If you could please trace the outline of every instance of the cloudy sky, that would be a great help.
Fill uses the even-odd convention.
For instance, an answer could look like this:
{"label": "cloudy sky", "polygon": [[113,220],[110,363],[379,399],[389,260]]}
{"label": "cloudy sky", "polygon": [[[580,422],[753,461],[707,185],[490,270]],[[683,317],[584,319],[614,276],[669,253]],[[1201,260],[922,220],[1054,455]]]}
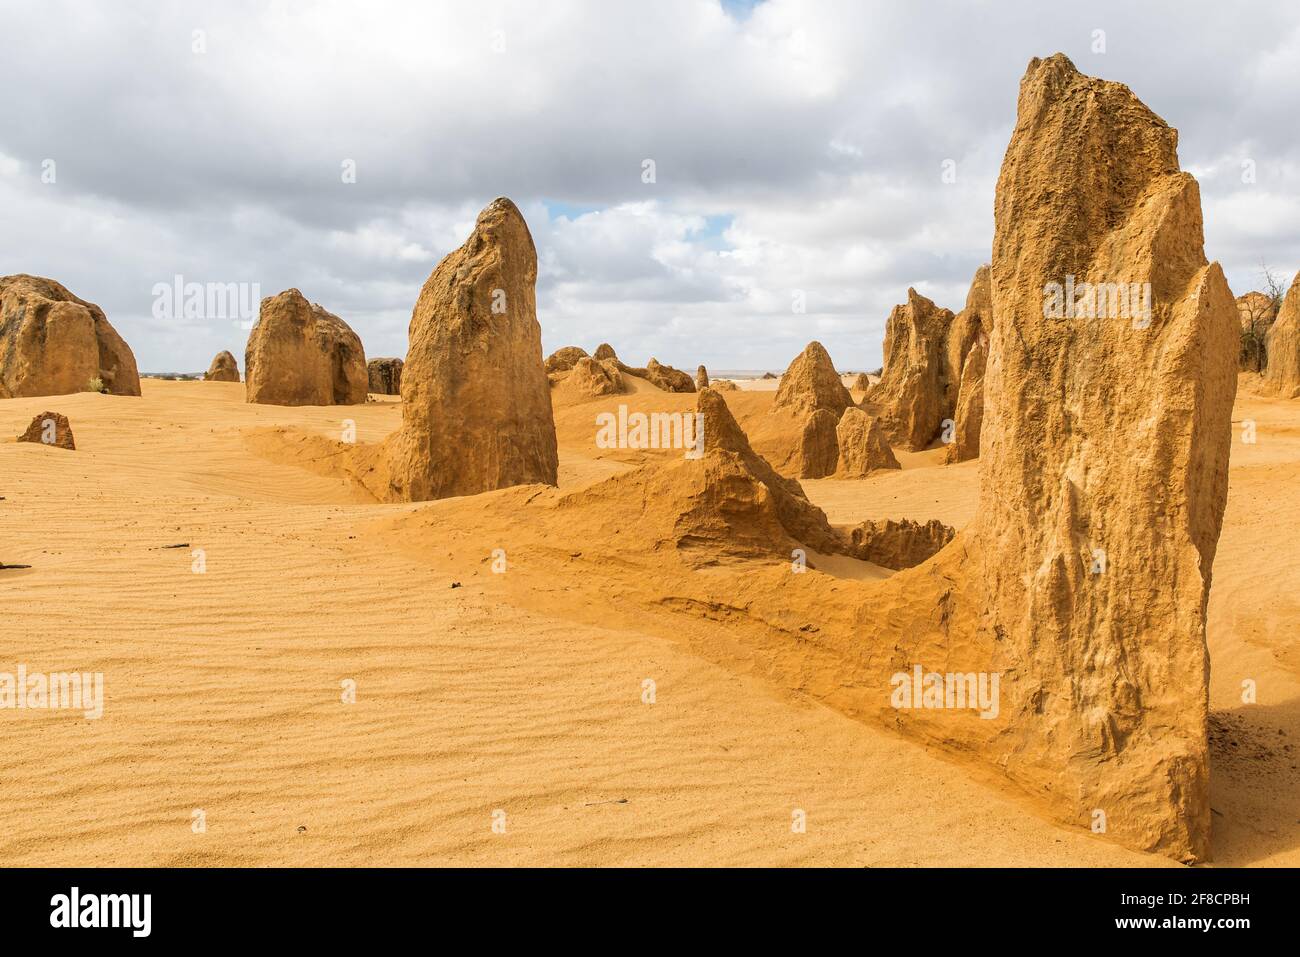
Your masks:
{"label": "cloudy sky", "polygon": [[[864,0],[524,0],[520,2],[24,2],[0,0],[5,52],[0,59],[0,272],[51,276],[104,308],[146,371],[201,371],[223,347],[241,358],[247,331],[232,319],[155,316],[155,285],[174,281],[258,284],[262,296],[293,286],[350,322],[371,356],[404,355],[411,306],[435,262],[466,239],[478,210],[499,194],[523,208],[540,252],[539,308],[544,350],[608,341],[637,365],[652,355],[677,367],[782,368],[811,338],[823,341],[842,370],[878,367],[885,316],[910,286],[956,310],[991,244],[994,179],[1012,127],[1018,82],[1030,57],[1065,51],[1084,72],[1124,82],[1180,132],[1180,162],[1202,182],[1209,257],[1222,261],[1236,293],[1258,287],[1261,261],[1288,281],[1300,266],[1300,20],[1294,2],[868,2]],[[791,308],[801,290],[807,311]]]}

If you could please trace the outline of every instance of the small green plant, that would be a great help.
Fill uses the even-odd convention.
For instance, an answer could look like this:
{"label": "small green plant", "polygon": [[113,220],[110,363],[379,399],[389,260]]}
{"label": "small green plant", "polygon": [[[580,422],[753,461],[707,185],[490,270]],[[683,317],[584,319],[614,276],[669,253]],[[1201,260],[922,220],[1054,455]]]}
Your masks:
{"label": "small green plant", "polygon": [[106,392],[102,379],[98,377],[95,377],[90,379],[87,386],[87,390],[93,392],[102,393]]}

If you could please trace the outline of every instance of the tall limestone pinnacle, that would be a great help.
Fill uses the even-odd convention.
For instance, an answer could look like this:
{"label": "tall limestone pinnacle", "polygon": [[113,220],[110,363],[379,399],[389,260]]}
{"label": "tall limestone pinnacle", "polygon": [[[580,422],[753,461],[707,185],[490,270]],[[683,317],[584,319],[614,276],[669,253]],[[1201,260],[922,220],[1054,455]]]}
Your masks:
{"label": "tall limestone pinnacle", "polygon": [[[903,731],[998,766],[1055,816],[1127,844],[1182,860],[1206,860],[1210,851],[1206,610],[1212,566],[1225,503],[1238,339],[1237,309],[1219,266],[1205,261],[1198,183],[1177,167],[1176,132],[1120,84],[1087,77],[1060,54],[1030,63],[1020,87],[1017,122],[998,180],[991,273],[993,316],[985,381],[980,506],[974,521],[934,558],[865,592],[842,650],[852,665],[842,683],[862,690],[858,705]],[[917,664],[926,671],[1001,675],[997,716],[886,705],[889,681]],[[1068,283],[1140,290],[1150,283],[1149,314],[1118,308],[1060,318],[1045,306],[1045,290]]]}
{"label": "tall limestone pinnacle", "polygon": [[440,262],[424,285],[411,317],[409,348],[402,374],[403,425],[384,445],[368,484],[380,498],[391,501],[418,501],[472,494],[527,483],[557,484],[557,443],[535,301],[536,249],[524,218],[512,200],[498,197],[483,210],[469,239]]}
{"label": "tall limestone pinnacle", "polygon": [[[994,326],[986,375],[979,515],[975,532],[983,544],[992,626],[1018,638],[1017,651],[1035,679],[1021,688],[1020,714],[1039,729],[1047,752],[1078,771],[1077,801],[1107,814],[1110,829],[1133,843],[1186,859],[1208,854],[1208,659],[1205,626],[1211,571],[1226,501],[1238,333],[1235,303],[1219,265],[1206,263],[1198,183],[1177,165],[1177,132],[1142,104],[1126,86],[1083,76],[1063,54],[1030,64],[1021,84],[1017,122],[997,184],[992,274]],[[1150,316],[1116,307],[1096,318],[1046,318],[1044,288],[1082,283],[1150,291]]]}

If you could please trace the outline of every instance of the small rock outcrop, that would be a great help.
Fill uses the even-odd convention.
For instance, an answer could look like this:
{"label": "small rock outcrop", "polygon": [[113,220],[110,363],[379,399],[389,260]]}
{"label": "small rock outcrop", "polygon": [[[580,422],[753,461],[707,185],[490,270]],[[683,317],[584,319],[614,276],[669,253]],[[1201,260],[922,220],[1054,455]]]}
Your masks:
{"label": "small rock outcrop", "polygon": [[709,377],[705,366],[701,364],[697,368],[695,382],[697,389],[709,387],[710,383]]}
{"label": "small rock outcrop", "polygon": [[[824,512],[809,501],[798,481],[782,476],[760,455],[753,450],[745,433],[738,424],[722,396],[711,387],[698,392],[697,411],[704,416],[705,452],[723,451],[737,456],[744,469],[765,487],[773,503],[781,525],[793,539],[825,553],[844,552],[845,542],[829,526]],[[702,507],[710,508],[714,492],[700,502]]]}
{"label": "small rock outcrop", "polygon": [[567,346],[559,349],[546,359],[544,366],[545,370],[549,374],[568,371],[582,358],[587,357],[586,351],[577,346]]}
{"label": "small rock outcrop", "polygon": [[911,568],[922,563],[935,555],[955,537],[954,529],[933,519],[923,524],[907,519],[899,521],[889,520],[863,522],[849,532],[850,550],[853,557],[895,570]]}
{"label": "small rock outcrop", "polygon": [[865,392],[870,389],[872,383],[869,376],[865,373],[859,373],[854,379],[851,388],[851,390]]}
{"label": "small rock outcrop", "polygon": [[827,351],[819,342],[813,341],[791,362],[781,380],[771,408],[773,412],[785,410],[797,415],[809,415],[819,409],[829,410],[837,420],[844,410],[854,403],[850,394],[844,386]]}
{"label": "small rock outcrop", "polygon": [[262,300],[258,321],[250,332],[245,355],[246,400],[251,403],[291,406],[365,404],[369,383],[364,352],[359,337],[342,319],[306,299],[299,290],[292,288]]}
{"label": "small rock outcrop", "polygon": [[618,370],[625,374],[645,380],[663,391],[681,393],[696,393],[695,383],[690,375],[682,371],[660,363],[653,356],[645,367],[630,367],[617,358],[609,347],[602,345],[597,351],[595,358],[601,361],[613,363]]}
{"label": "small rock outcrop", "polygon": [[42,444],[69,450],[75,450],[75,443],[69,420],[66,416],[56,412],[46,411],[36,416],[22,435],[16,441]]}
{"label": "small rock outcrop", "polygon": [[215,356],[208,370],[204,376],[204,381],[240,382],[240,375],[235,357],[228,351],[222,351]]}
{"label": "small rock outcrop", "polygon": [[134,355],[98,306],[76,296],[55,280],[23,274],[0,277],[0,398],[68,394],[86,391],[102,391],[113,395],[140,396],[140,379]]}
{"label": "small rock outcrop", "polygon": [[1300,395],[1300,272],[1298,272],[1267,335],[1267,363],[1264,373],[1264,386],[1268,391],[1285,398],[1294,398]]}
{"label": "small rock outcrop", "polygon": [[402,374],[404,363],[403,359],[392,357],[373,358],[367,362],[368,392],[383,395],[400,395]]}
{"label": "small rock outcrop", "polygon": [[858,408],[852,407],[845,410],[836,427],[838,454],[837,475],[844,478],[860,478],[880,469],[899,469],[901,466],[888,442],[880,422]]}
{"label": "small rock outcrop", "polygon": [[472,236],[438,264],[424,285],[412,314],[409,346],[402,382],[403,426],[383,444],[366,484],[385,501],[424,501],[532,483],[556,484],[558,463],[556,434],[536,312],[537,253],[528,226],[513,201],[498,197],[479,214]]}
{"label": "small rock outcrop", "polygon": [[696,391],[695,382],[688,373],[660,363],[652,356],[644,370],[634,370],[622,369],[633,374],[644,372],[644,378],[665,391],[680,393],[692,393]]}
{"label": "small rock outcrop", "polygon": [[625,387],[621,372],[615,362],[610,360],[599,361],[587,356],[580,357],[563,381],[565,388],[580,396],[592,397],[624,393]]}
{"label": "small rock outcrop", "polygon": [[612,347],[606,343],[602,343],[593,354],[593,358],[599,361],[611,363],[618,371],[647,381],[663,391],[682,393],[692,393],[697,392],[695,382],[690,375],[682,371],[660,363],[653,356],[644,367],[631,367],[619,360]]}

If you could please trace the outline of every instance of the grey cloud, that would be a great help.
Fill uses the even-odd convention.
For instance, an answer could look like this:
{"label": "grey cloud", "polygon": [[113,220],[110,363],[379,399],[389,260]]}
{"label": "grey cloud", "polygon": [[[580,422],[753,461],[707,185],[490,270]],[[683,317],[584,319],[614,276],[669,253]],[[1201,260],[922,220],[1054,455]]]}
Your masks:
{"label": "grey cloud", "polygon": [[[1029,58],[1063,50],[1086,72],[1125,82],[1180,131],[1182,164],[1201,173],[1209,256],[1221,259],[1237,292],[1257,285],[1261,259],[1289,277],[1300,264],[1300,133],[1290,119],[1300,107],[1300,30],[1288,4],[1098,2],[1081,4],[765,0],[744,18],[728,17],[714,0],[667,0],[653,4],[590,2],[268,5],[247,3],[5,3],[6,55],[0,62],[0,109],[0,195],[8,228],[0,239],[0,270],[50,274],[106,308],[147,369],[203,369],[217,348],[243,349],[243,332],[229,324],[161,325],[149,315],[151,286],[178,273],[198,281],[257,281],[266,295],[293,285],[350,320],[374,354],[401,354],[409,309],[434,262],[463,239],[478,208],[497,194],[511,195],[527,213],[542,257],[539,298],[547,347],[609,338],[672,363],[779,367],[816,335],[843,366],[877,366],[885,316],[910,284],[956,310],[975,266],[989,258],[994,180],[1014,117],[1017,86]],[[705,243],[685,225],[711,215],[731,218],[728,232]],[[546,201],[599,209],[599,216],[549,220]],[[808,291],[809,314],[790,312],[791,289]],[[57,159],[58,184],[40,183],[40,161]],[[657,183],[641,182],[642,159],[656,160]],[[207,53],[191,52],[192,30],[206,30]],[[357,183],[342,183],[340,163],[356,160]],[[957,161],[957,183],[940,181],[943,160]],[[1242,161],[1257,164],[1256,183],[1242,182]],[[1093,52],[1094,30],[1105,30],[1105,53]]]}

